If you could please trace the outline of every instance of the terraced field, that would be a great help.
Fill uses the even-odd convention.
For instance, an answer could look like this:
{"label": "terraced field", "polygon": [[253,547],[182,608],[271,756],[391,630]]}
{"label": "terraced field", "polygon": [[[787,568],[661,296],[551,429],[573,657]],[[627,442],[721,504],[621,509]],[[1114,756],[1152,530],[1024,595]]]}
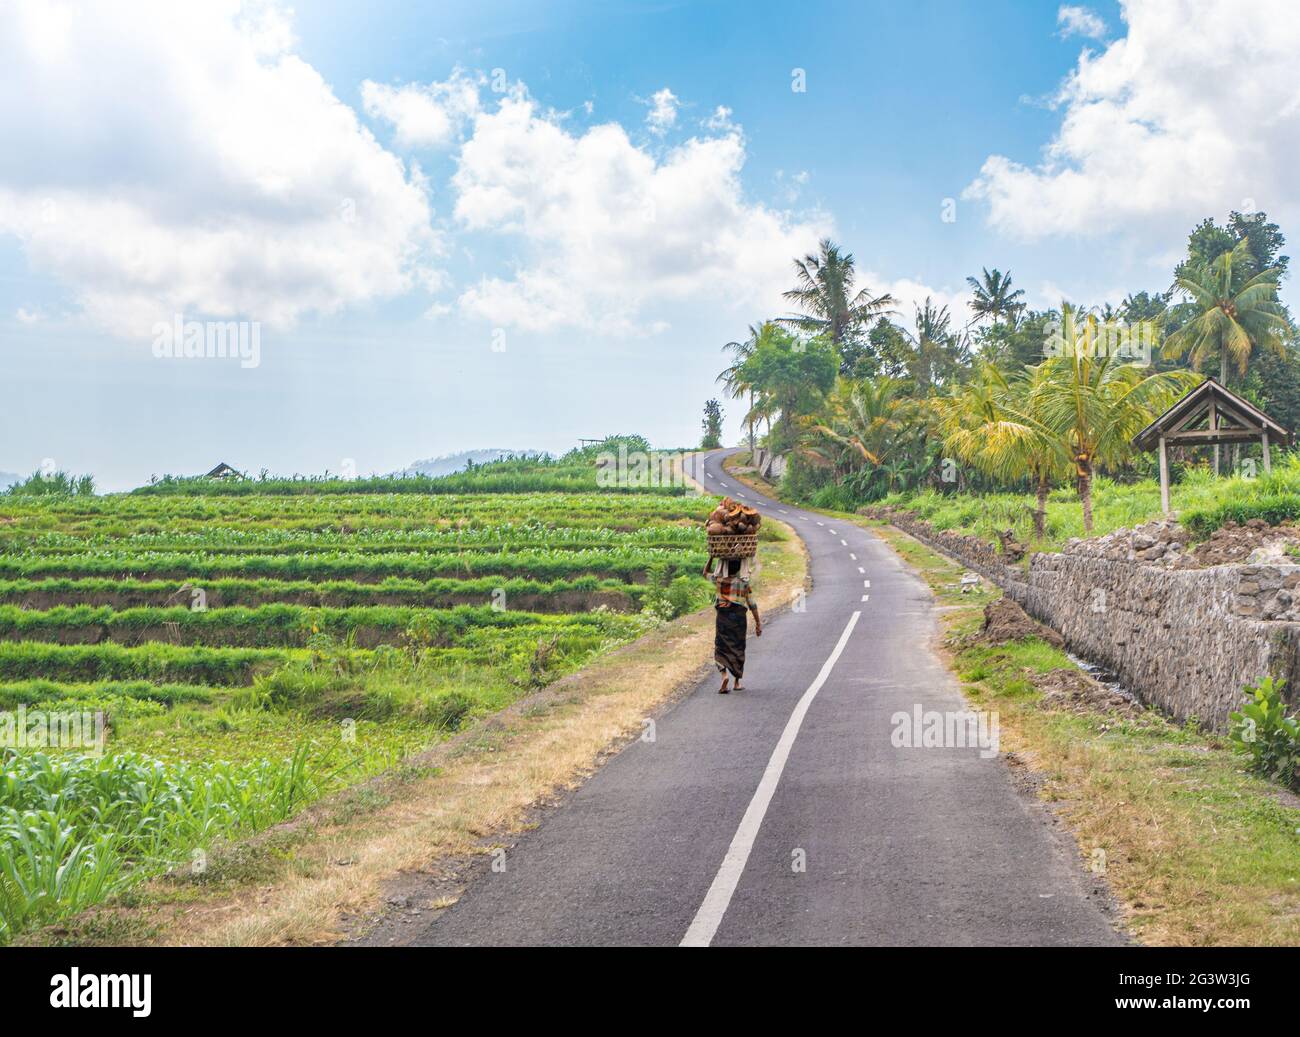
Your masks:
{"label": "terraced field", "polygon": [[[11,718],[0,765],[0,942],[104,899],[141,878],[175,866],[201,869],[204,848],[282,820],[316,797],[399,763],[404,758],[665,620],[704,603],[702,519],[713,503],[682,490],[598,492],[590,456],[569,457],[568,464],[508,462],[441,480],[364,481],[350,492],[333,481],[279,480],[228,484],[165,480],[135,493],[109,496],[0,496],[0,712]],[[76,714],[102,720],[102,742],[41,746],[21,726]]]}

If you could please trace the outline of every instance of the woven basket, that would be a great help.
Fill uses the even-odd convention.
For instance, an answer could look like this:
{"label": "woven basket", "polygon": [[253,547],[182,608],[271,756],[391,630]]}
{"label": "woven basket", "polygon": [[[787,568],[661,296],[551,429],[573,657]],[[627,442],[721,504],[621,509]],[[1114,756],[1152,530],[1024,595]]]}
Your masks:
{"label": "woven basket", "polygon": [[707,536],[707,546],[709,555],[717,558],[728,559],[754,557],[757,551],[758,533],[751,534],[727,534],[715,535],[711,534]]}

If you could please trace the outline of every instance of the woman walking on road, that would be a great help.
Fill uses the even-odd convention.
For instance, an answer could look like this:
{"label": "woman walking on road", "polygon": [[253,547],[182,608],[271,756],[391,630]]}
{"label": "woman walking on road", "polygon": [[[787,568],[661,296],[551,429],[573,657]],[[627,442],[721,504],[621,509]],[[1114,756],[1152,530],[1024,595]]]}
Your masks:
{"label": "woman walking on road", "polygon": [[761,637],[762,625],[758,608],[752,597],[750,583],[752,559],[747,558],[717,559],[710,557],[703,573],[715,583],[715,662],[721,675],[720,694],[728,694],[730,680],[734,675],[736,691],[743,690],[742,685],[747,633],[747,612],[753,613],[756,636]]}

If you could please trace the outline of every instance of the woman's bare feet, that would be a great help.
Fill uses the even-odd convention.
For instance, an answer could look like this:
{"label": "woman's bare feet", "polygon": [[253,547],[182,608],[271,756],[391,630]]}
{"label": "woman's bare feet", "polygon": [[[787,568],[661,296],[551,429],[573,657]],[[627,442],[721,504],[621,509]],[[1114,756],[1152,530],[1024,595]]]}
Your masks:
{"label": "woman's bare feet", "polygon": [[730,679],[729,675],[724,673],[722,676],[722,682],[718,694],[727,694],[729,691],[729,683]]}
{"label": "woman's bare feet", "polygon": [[744,690],[741,681],[737,678],[734,688],[735,691],[739,691]]}

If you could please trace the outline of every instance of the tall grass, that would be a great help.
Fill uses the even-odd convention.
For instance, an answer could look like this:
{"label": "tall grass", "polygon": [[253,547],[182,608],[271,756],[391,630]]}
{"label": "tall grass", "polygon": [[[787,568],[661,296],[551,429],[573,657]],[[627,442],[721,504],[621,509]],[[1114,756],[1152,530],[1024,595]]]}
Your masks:
{"label": "tall grass", "polygon": [[8,942],[17,931],[55,922],[101,901],[134,882],[180,862],[193,848],[207,845],[218,837],[259,830],[286,818],[306,803],[338,784],[349,766],[304,745],[289,759],[238,766],[227,764],[165,764],[138,754],[58,758],[37,752],[0,751],[0,943]]}

